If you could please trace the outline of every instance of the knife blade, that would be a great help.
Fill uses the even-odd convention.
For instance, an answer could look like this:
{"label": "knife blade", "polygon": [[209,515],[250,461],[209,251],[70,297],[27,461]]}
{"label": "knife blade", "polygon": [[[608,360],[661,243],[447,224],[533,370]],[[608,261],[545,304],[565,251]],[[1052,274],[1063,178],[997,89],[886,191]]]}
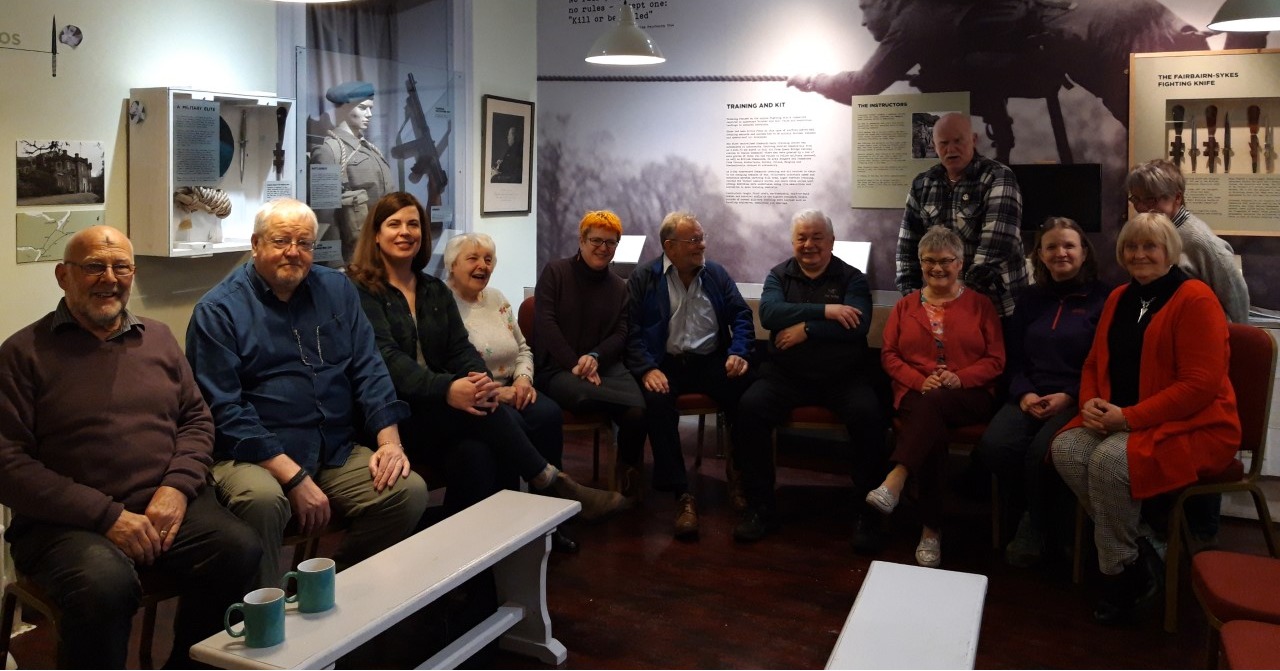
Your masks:
{"label": "knife blade", "polygon": [[1253,174],[1257,174],[1259,169],[1259,163],[1260,145],[1258,136],[1260,116],[1260,107],[1257,105],[1249,105],[1246,110],[1248,127],[1250,132],[1249,148],[1249,152],[1251,160],[1251,170]]}
{"label": "knife blade", "polygon": [[56,15],[52,17],[51,38],[52,70],[52,77],[57,77],[58,33]]}
{"label": "knife blade", "polygon": [[1208,138],[1204,144],[1204,155],[1208,169],[1209,174],[1216,173],[1216,161],[1219,154],[1218,143],[1216,138],[1217,116],[1218,109],[1216,105],[1210,105],[1205,108],[1205,121]]}
{"label": "knife blade", "polygon": [[1191,115],[1189,123],[1191,130],[1190,145],[1192,146],[1188,152],[1190,159],[1191,172],[1195,173],[1197,169],[1197,158],[1200,153],[1198,148],[1197,129],[1196,121],[1194,115]]}
{"label": "knife blade", "polygon": [[1264,156],[1267,174],[1274,172],[1276,154],[1274,144],[1274,128],[1270,123],[1268,114],[1265,123],[1266,129],[1264,135]]}
{"label": "knife blade", "polygon": [[241,182],[243,182],[246,162],[247,137],[247,111],[242,109],[240,114],[239,135],[240,159],[239,169]]}
{"label": "knife blade", "polygon": [[1183,141],[1183,137],[1185,114],[1185,108],[1181,105],[1174,105],[1171,110],[1172,116],[1172,122],[1175,135],[1173,140],[1170,144],[1170,155],[1180,172],[1185,151],[1185,146]]}
{"label": "knife blade", "polygon": [[1229,112],[1224,114],[1224,135],[1221,152],[1223,161],[1224,173],[1229,173],[1232,152],[1231,145],[1231,128]]}

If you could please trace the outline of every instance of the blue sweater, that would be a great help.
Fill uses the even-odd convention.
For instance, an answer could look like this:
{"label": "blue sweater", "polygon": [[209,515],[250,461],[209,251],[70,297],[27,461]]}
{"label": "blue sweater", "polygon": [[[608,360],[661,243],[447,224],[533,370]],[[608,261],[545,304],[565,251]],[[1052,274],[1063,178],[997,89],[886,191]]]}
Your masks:
{"label": "blue sweater", "polygon": [[1006,342],[1008,373],[1010,377],[1010,401],[1016,403],[1026,392],[1042,395],[1064,392],[1079,400],[1081,369],[1091,346],[1104,303],[1110,290],[1098,281],[1086,284],[1052,282],[1046,286],[1032,285],[1018,295]]}

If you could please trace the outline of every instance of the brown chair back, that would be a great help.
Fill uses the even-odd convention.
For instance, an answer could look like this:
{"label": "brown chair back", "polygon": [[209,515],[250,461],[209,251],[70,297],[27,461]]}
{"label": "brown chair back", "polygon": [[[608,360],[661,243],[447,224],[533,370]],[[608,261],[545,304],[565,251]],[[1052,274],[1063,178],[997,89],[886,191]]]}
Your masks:
{"label": "brown chair back", "polygon": [[1251,453],[1250,477],[1258,477],[1262,465],[1267,434],[1268,417],[1276,374],[1276,347],[1273,338],[1267,331],[1250,325],[1229,323],[1230,362],[1229,367],[1229,376],[1236,395],[1237,409],[1242,431],[1241,451]]}
{"label": "brown chair back", "polygon": [[534,330],[535,298],[531,296],[524,299],[519,306],[517,316],[517,324],[521,332],[531,349],[534,347]]}

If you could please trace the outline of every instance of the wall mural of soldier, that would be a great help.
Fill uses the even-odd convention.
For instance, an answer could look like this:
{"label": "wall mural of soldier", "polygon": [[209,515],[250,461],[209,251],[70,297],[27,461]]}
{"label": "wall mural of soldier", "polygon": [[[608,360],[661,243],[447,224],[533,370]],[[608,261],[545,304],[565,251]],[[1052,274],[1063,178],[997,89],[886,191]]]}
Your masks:
{"label": "wall mural of soldier", "polygon": [[[620,213],[629,232],[652,235],[667,210],[692,208],[717,237],[717,257],[739,281],[759,281],[778,259],[790,214],[809,206],[831,213],[838,239],[867,241],[873,245],[868,273],[874,289],[893,289],[893,251],[902,209],[850,209],[853,133],[848,106],[853,95],[968,91],[981,154],[1009,163],[1085,163],[1101,165],[1102,234],[1091,234],[1098,249],[1110,248],[1127,211],[1123,181],[1128,168],[1129,53],[1265,47],[1269,35],[1218,37],[1204,27],[1216,8],[1193,0],[821,0],[785,8],[767,0],[686,0],[647,28],[666,53],[684,47],[686,57],[636,72],[598,71],[560,55],[574,50],[579,37],[565,17],[539,13],[538,263],[570,254],[573,236],[564,234],[586,210],[608,207]],[[733,161],[752,160],[764,199],[743,202],[739,166],[729,164],[725,145],[759,128],[769,129],[781,117],[814,127],[813,182],[801,190],[770,189],[772,173],[788,166],[768,161],[767,154],[734,153]],[[1245,273],[1266,273],[1267,263],[1249,263],[1250,255],[1280,254],[1280,241],[1252,238],[1231,243],[1245,258]],[[746,118],[734,109],[768,101],[782,112]],[[1257,293],[1267,282],[1249,277],[1255,304],[1267,306]],[[723,39],[700,39],[712,25]],[[646,244],[645,258],[657,253]]]}

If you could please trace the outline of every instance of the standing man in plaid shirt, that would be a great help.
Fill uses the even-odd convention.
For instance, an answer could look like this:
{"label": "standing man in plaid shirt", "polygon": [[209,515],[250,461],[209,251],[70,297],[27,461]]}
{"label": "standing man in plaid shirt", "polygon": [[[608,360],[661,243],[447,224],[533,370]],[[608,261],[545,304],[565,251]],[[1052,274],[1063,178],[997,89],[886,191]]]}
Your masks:
{"label": "standing man in plaid shirt", "polygon": [[950,113],[939,118],[933,129],[933,141],[940,163],[917,176],[912,182],[898,238],[896,269],[896,286],[904,295],[923,286],[917,251],[918,241],[931,225],[942,225],[959,233],[964,245],[965,284],[991,298],[1002,318],[1010,317],[1014,309],[1014,294],[1026,285],[1025,258],[1020,236],[1021,196],[1014,174],[1007,166],[979,155],[975,151],[976,137],[968,114]]}

